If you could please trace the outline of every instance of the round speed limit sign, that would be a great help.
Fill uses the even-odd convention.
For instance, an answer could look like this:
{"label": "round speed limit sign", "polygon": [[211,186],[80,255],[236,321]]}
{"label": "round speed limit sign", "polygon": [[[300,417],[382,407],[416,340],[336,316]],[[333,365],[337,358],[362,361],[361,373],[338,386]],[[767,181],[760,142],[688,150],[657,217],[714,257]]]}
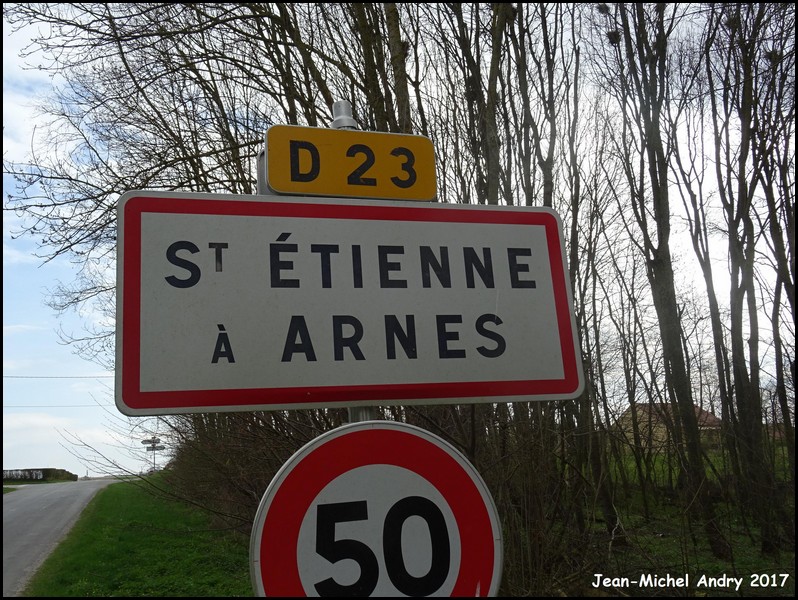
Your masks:
{"label": "round speed limit sign", "polygon": [[261,596],[493,596],[498,592],[502,562],[502,544],[500,524],[493,500],[479,474],[461,453],[445,441],[418,427],[389,421],[370,421],[347,425],[317,437],[297,452],[279,471],[268,488],[257,511],[250,544],[251,575],[255,592]]}

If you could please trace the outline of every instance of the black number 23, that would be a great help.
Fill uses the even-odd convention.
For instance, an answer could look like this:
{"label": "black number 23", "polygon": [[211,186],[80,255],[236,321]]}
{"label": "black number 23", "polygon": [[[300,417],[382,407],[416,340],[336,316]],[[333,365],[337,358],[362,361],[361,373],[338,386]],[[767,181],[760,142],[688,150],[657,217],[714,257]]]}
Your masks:
{"label": "black number 23", "polygon": [[[376,159],[374,152],[370,147],[363,144],[354,144],[348,148],[346,156],[352,158],[360,154],[364,156],[363,162],[347,176],[347,183],[351,185],[366,186],[377,186],[377,178],[364,176],[375,163]],[[396,157],[402,157],[406,160],[400,166],[406,177],[401,178],[395,176],[390,179],[395,186],[405,189],[415,184],[418,177],[414,168],[415,156],[408,148],[398,147],[392,150],[390,154]]]}

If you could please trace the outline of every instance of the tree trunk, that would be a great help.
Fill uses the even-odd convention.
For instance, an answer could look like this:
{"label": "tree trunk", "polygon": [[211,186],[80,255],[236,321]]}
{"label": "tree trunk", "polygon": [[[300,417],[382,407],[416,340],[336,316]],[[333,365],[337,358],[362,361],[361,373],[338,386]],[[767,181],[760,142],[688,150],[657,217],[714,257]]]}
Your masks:
{"label": "tree trunk", "polygon": [[408,79],[406,71],[407,45],[401,37],[400,21],[396,3],[383,3],[388,39],[388,43],[394,80],[394,93],[396,97],[396,103],[398,122],[398,133],[412,134],[413,130],[410,111],[410,103],[408,87]]}

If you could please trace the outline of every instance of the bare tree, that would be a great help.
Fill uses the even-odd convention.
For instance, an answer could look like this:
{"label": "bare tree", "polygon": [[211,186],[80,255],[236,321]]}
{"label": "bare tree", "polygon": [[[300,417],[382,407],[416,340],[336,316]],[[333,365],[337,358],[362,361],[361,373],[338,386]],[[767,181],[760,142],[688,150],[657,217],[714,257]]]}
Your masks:
{"label": "bare tree", "polygon": [[706,46],[712,53],[705,62],[712,114],[715,149],[716,181],[726,226],[731,281],[730,298],[730,360],[737,414],[734,426],[743,475],[753,484],[740,490],[760,526],[763,551],[776,551],[781,537],[775,529],[785,519],[769,500],[776,493],[773,471],[764,454],[759,314],[761,301],[756,290],[756,253],[761,234],[757,221],[757,195],[759,183],[772,184],[763,186],[771,221],[770,230],[780,249],[775,254],[778,277],[787,290],[791,308],[794,316],[794,287],[790,298],[794,269],[790,273],[781,231],[782,224],[775,200],[778,188],[773,177],[779,168],[776,146],[782,147],[783,135],[792,128],[795,107],[789,108],[789,91],[786,98],[786,115],[777,94],[784,93],[784,76],[778,76],[780,58],[769,53],[775,46],[790,43],[783,33],[784,20],[795,12],[766,4],[738,5],[717,7],[710,13]]}
{"label": "bare tree", "polygon": [[[671,215],[668,173],[674,138],[663,116],[673,92],[669,78],[669,47],[677,35],[679,23],[685,18],[684,9],[660,4],[651,6],[618,4],[612,14],[607,10],[604,34],[608,71],[602,76],[605,86],[618,100],[624,135],[615,144],[620,148],[631,140],[637,144],[638,152],[627,171],[629,192],[636,222],[642,235],[641,251],[645,257],[647,273],[659,321],[666,367],[665,374],[669,395],[678,414],[685,447],[684,463],[688,494],[696,499],[713,551],[720,557],[730,556],[728,544],[717,526],[711,501],[706,492],[704,468],[692,389],[682,345],[683,333],[677,299],[670,242],[671,232]],[[637,168],[637,173],[630,168],[633,163]]]}

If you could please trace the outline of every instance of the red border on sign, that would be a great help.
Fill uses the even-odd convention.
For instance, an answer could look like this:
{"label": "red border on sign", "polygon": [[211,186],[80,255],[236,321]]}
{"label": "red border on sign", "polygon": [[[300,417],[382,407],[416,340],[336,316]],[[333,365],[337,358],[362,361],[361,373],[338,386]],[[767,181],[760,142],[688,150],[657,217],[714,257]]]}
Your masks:
{"label": "red border on sign", "polygon": [[422,437],[403,431],[378,426],[371,429],[356,430],[328,440],[305,456],[285,474],[268,507],[263,522],[258,560],[262,585],[267,596],[305,596],[297,564],[297,543],[302,522],[313,501],[325,486],[341,475],[359,467],[375,464],[384,464],[405,468],[423,477],[439,490],[451,509],[458,527],[461,545],[460,569],[451,595],[463,597],[488,596],[494,582],[499,585],[495,553],[500,534],[493,528],[488,507],[474,480],[459,462],[443,448]]}
{"label": "red border on sign", "polygon": [[[248,409],[321,407],[331,403],[375,403],[395,401],[546,396],[572,397],[579,388],[581,379],[575,348],[559,228],[554,214],[546,211],[484,210],[411,206],[298,202],[228,200],[141,196],[132,196],[124,206],[124,239],[122,342],[122,402],[130,410],[166,412],[170,409],[186,412],[194,408],[244,407]],[[140,390],[141,271],[142,217],[144,213],[362,220],[494,224],[536,225],[545,227],[563,364],[563,378],[548,380],[498,381],[361,385],[145,392]]]}

